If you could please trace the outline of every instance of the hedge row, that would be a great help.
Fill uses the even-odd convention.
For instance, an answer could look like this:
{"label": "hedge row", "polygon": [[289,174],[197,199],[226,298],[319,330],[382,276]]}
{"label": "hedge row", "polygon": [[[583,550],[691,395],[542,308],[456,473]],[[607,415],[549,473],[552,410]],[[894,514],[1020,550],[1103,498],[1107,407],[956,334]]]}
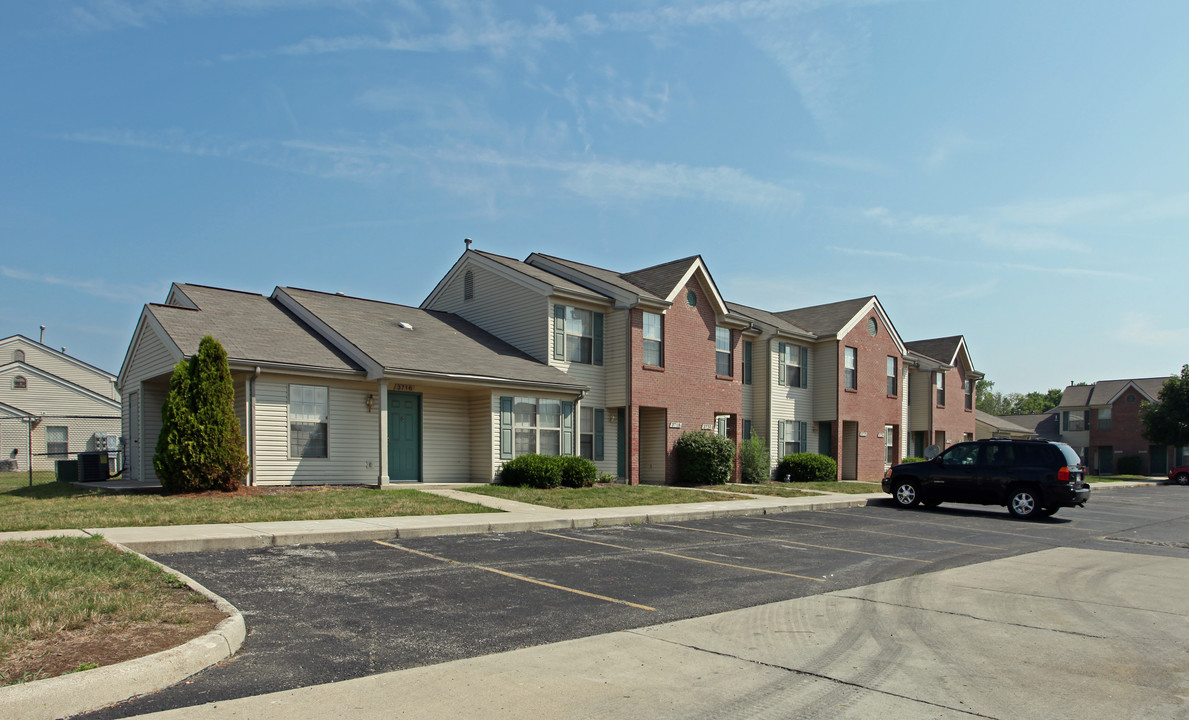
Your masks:
{"label": "hedge row", "polygon": [[576,456],[553,456],[538,454],[523,454],[503,463],[501,470],[501,485],[522,486],[543,489],[561,487],[576,488],[591,487],[597,479],[598,473],[597,468],[592,461]]}

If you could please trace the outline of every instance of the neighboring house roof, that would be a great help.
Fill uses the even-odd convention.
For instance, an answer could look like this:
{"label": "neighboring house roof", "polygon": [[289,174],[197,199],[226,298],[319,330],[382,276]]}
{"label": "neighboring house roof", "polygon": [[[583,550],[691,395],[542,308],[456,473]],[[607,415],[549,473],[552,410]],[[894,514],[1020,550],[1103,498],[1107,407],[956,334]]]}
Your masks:
{"label": "neighboring house roof", "polygon": [[560,370],[538,361],[504,341],[454,314],[365,299],[280,286],[273,297],[298,313],[318,330],[342,345],[342,351],[349,355],[373,377],[390,373],[409,374],[481,382],[499,381],[581,390],[587,387]]}
{"label": "neighboring house roof", "polygon": [[558,290],[562,290],[577,294],[591,294],[603,299],[603,295],[549,271],[515,259],[487,252],[471,250],[470,252],[493,261],[508,268],[551,285]]}
{"label": "neighboring house roof", "polygon": [[38,348],[46,352],[54,355],[65,361],[69,362],[104,376],[114,382],[115,376],[109,372],[37,341],[32,340],[29,338],[20,334],[17,334],[0,340],[0,349],[11,344],[16,344],[22,341]]}
{"label": "neighboring house roof", "polygon": [[31,414],[17,407],[1,402],[0,403],[0,417],[11,418],[23,418],[30,417]]}
{"label": "neighboring house roof", "polygon": [[728,302],[727,304],[731,312],[748,318],[764,326],[771,331],[803,337],[810,340],[815,337],[812,332],[778,316],[768,311],[743,305],[738,303]]}
{"label": "neighboring house roof", "polygon": [[773,313],[777,317],[820,336],[833,336],[842,331],[876,296],[865,297]]}
{"label": "neighboring house roof", "polygon": [[700,260],[700,256],[692,256],[623,274],[622,278],[636,286],[642,288],[656,297],[667,298],[671,296],[688,274],[692,266]]}
{"label": "neighboring house roof", "polygon": [[1089,385],[1072,385],[1064,389],[1059,409],[1095,407],[1104,407],[1111,404],[1127,391],[1131,387],[1147,401],[1156,401],[1163,386],[1170,376],[1163,377],[1099,381]]}
{"label": "neighboring house roof", "polygon": [[277,302],[260,294],[187,284],[176,284],[173,291],[182,293],[198,309],[169,305],[151,304],[146,306],[146,314],[151,315],[184,358],[195,354],[203,337],[210,334],[223,345],[231,364],[297,367],[359,374],[362,369],[320,337],[290,311]]}
{"label": "neighboring house roof", "polygon": [[1016,434],[1034,434],[1034,428],[1027,427],[1014,421],[1014,416],[996,416],[977,409],[975,412],[977,421],[989,426],[998,431]]}
{"label": "neighboring house roof", "polygon": [[1023,427],[1027,428],[1040,438],[1051,440],[1060,440],[1059,415],[1055,410],[1044,413],[1005,416],[1012,422]]}
{"label": "neighboring house roof", "polygon": [[928,357],[949,365],[954,365],[958,351],[962,345],[963,337],[959,336],[905,342],[905,346],[911,351]]}
{"label": "neighboring house roof", "polygon": [[[535,259],[544,259],[570,269],[633,295],[641,296],[660,301],[664,300],[665,295],[659,295],[627,279],[623,274],[602,268],[540,253],[533,253],[527,260],[530,264]],[[644,273],[646,271],[638,271],[632,274]]]}

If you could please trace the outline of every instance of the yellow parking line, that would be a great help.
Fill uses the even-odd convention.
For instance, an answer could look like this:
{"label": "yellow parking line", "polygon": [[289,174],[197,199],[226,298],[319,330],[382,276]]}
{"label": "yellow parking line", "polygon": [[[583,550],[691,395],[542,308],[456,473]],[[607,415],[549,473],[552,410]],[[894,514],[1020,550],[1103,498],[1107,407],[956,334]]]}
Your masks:
{"label": "yellow parking line", "polygon": [[684,530],[723,535],[759,541],[795,545],[813,548],[885,558],[917,562],[932,565],[933,561],[907,557],[876,553],[794,541],[778,538],[758,538],[747,535],[661,523],[650,523],[654,526],[669,527]]}
{"label": "yellow parking line", "polygon": [[859,532],[932,542],[995,550],[1005,550],[1000,547],[931,538],[856,528],[843,528],[826,525],[777,519],[760,516],[753,516],[752,519],[774,522],[837,530],[848,532]]}
{"label": "yellow parking line", "polygon": [[540,531],[534,531],[538,534],[563,539],[592,544],[622,550],[655,554],[698,562],[723,566],[788,577],[821,582],[825,583],[824,579],[765,569],[699,558],[662,551],[629,547],[580,538],[561,535]]}
{"label": "yellow parking line", "polygon": [[382,541],[374,540],[375,543],[445,563],[453,564],[489,572],[510,578],[595,599],[625,605],[639,609],[650,611],[656,611],[653,607],[609,597],[534,579],[526,576],[472,563],[461,562],[429,553]]}
{"label": "yellow parking line", "polygon": [[[949,529],[969,529],[979,533],[1003,535],[1043,541],[1052,541],[1052,536],[1040,536],[1004,531],[985,529],[961,528],[952,523],[936,522],[906,518],[895,518],[879,517],[877,520],[896,523],[920,524]],[[831,511],[832,515],[872,519],[872,516],[845,512]]]}

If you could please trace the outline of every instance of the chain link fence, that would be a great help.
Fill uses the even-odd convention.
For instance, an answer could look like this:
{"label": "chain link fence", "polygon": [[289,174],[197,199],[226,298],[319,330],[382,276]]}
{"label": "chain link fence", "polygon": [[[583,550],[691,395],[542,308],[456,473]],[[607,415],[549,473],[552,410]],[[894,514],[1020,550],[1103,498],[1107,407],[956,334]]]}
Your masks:
{"label": "chain link fence", "polygon": [[120,416],[45,415],[35,416],[0,417],[0,477],[9,479],[26,478],[29,484],[58,481],[98,481],[119,474],[123,469],[123,446]]}

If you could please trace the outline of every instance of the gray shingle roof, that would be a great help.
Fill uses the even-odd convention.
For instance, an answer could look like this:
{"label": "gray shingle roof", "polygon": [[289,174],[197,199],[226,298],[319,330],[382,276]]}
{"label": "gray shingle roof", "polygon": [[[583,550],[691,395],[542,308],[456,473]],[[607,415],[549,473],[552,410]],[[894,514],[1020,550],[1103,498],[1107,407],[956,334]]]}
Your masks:
{"label": "gray shingle roof", "polygon": [[[509,381],[581,388],[585,386],[559,370],[536,360],[525,353],[454,314],[364,299],[287,287],[279,288],[379,365],[392,372],[406,371],[474,379],[495,378]],[[400,323],[407,323],[411,328],[400,327]]]}
{"label": "gray shingle roof", "polygon": [[594,298],[605,299],[606,296],[546,270],[515,259],[487,252],[474,250],[470,251],[523,274],[546,283],[557,289],[579,294],[589,295]]}
{"label": "gray shingle roof", "polygon": [[594,279],[632,294],[654,299],[663,300],[666,295],[658,295],[644,287],[628,280],[620,273],[602,268],[540,253],[534,253],[539,256],[589,276]]}
{"label": "gray shingle roof", "polygon": [[623,279],[645,290],[655,296],[661,298],[668,298],[693,264],[701,257],[697,255],[622,274]]}
{"label": "gray shingle roof", "polygon": [[849,321],[853,319],[875,296],[867,296],[844,301],[796,309],[775,313],[776,316],[795,325],[806,329],[820,336],[836,335]]}
{"label": "gray shingle roof", "polygon": [[1074,408],[1094,406],[1103,406],[1109,404],[1115,396],[1130,383],[1136,386],[1153,399],[1157,399],[1167,377],[1166,377],[1127,379],[1100,381],[1090,385],[1076,385],[1065,388],[1060,405],[1061,408]]}
{"label": "gray shingle roof", "polygon": [[179,288],[198,306],[199,310],[152,303],[146,307],[186,357],[196,353],[202,337],[209,334],[222,344],[231,362],[290,365],[337,371],[358,372],[362,369],[336,350],[276,301],[258,294],[195,285],[179,284]]}
{"label": "gray shingle roof", "polygon": [[908,350],[949,365],[954,363],[956,353],[963,338],[959,335],[942,338],[929,339],[909,342],[905,342],[905,346]]}
{"label": "gray shingle roof", "polygon": [[727,305],[732,313],[745,317],[774,329],[797,335],[804,335],[813,338],[813,333],[790,322],[770,312],[736,303],[728,302]]}

